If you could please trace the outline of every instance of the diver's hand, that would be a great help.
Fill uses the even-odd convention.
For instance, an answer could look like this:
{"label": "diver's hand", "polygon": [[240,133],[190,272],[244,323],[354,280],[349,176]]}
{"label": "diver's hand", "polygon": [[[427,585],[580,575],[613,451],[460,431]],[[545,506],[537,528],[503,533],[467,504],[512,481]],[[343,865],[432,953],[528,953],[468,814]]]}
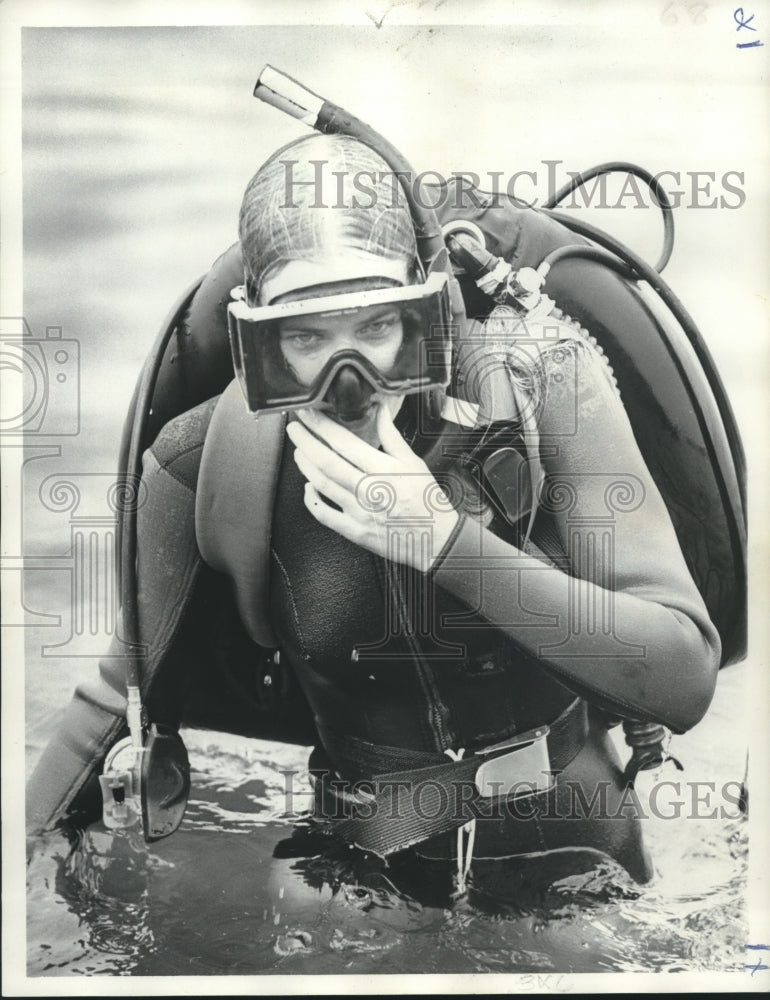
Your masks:
{"label": "diver's hand", "polygon": [[[386,406],[380,406],[377,415],[377,430],[383,450],[378,450],[323,414],[310,410],[299,411],[300,422],[288,423],[287,432],[296,449],[295,459],[300,470],[308,481],[305,488],[305,505],[318,522],[378,555],[423,571],[429,570],[455,527],[459,517],[423,460],[414,453],[395,427]],[[334,502],[340,511],[329,505],[324,498]]]}

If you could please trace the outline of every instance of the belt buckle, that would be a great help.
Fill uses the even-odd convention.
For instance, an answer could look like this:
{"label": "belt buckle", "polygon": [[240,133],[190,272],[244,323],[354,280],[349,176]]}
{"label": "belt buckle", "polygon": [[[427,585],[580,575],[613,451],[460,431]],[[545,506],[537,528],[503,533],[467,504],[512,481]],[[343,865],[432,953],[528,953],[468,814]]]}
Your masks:
{"label": "belt buckle", "polygon": [[479,794],[484,797],[525,797],[549,791],[556,784],[552,773],[547,743],[549,727],[543,726],[475,753],[480,757],[506,749],[510,750],[482,763],[476,772],[475,781]]}

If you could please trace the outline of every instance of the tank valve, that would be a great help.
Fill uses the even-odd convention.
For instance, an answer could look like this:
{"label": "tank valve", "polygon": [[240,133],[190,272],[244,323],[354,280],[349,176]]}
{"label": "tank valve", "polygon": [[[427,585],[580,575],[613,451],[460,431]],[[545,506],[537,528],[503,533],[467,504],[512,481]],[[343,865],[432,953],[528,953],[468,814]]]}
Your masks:
{"label": "tank valve", "polygon": [[521,315],[532,316],[536,312],[542,315],[550,314],[555,302],[541,291],[546,278],[533,268],[527,267],[514,271],[511,264],[486,249],[481,232],[476,225],[458,220],[446,225],[442,230],[453,266],[459,272],[465,273],[474,280],[478,288],[498,304],[510,306]]}

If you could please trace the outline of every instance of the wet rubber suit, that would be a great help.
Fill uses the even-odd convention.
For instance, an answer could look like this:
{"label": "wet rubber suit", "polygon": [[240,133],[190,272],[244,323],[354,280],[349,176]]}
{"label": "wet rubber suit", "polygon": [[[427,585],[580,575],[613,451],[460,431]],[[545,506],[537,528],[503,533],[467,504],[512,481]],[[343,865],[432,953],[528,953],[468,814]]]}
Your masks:
{"label": "wet rubber suit", "polygon": [[[471,753],[542,724],[553,725],[561,745],[553,747],[563,764],[555,791],[538,796],[531,816],[479,821],[474,858],[502,857],[568,847],[610,854],[641,882],[650,876],[636,819],[612,814],[625,789],[620,765],[609,743],[605,714],[657,720],[679,733],[698,722],[711,700],[719,659],[719,640],[685,565],[667,511],[637,449],[625,412],[602,362],[586,342],[573,337],[542,354],[545,400],[537,416],[546,481],[532,539],[521,557],[521,525],[511,525],[473,489],[454,533],[428,577],[376,557],[317,523],[302,504],[303,479],[285,442],[272,521],[271,616],[284,661],[291,664],[312,712],[321,739],[311,766],[348,778],[436,761],[449,749]],[[172,721],[185,717],[184,699],[218,687],[217,668],[245,651],[237,636],[207,656],[196,644],[206,636],[199,619],[185,649],[197,653],[198,673],[187,672],[179,651],[180,621],[217,613],[233,625],[228,581],[202,570],[191,523],[200,450],[213,407],[213,400],[169,423],[145,458],[149,501],[140,513],[140,580],[152,576],[140,597],[151,647],[145,682],[152,717]],[[31,825],[46,825],[83,806],[106,748],[124,732],[120,664],[106,661],[101,686],[80,688],[61,732],[46,751],[29,789]],[[569,818],[568,783],[579,784],[590,799],[599,782],[605,782],[608,816]],[[417,454],[431,450],[416,430],[413,407],[407,399],[396,423]],[[576,579],[582,571],[611,588],[614,611],[589,620],[591,603],[608,592]],[[416,846],[424,857],[452,857],[454,835],[444,834]],[[547,574],[563,595],[559,613],[553,615],[553,597],[539,593]],[[428,620],[414,611],[428,583],[434,596]],[[396,767],[370,758],[389,748],[403,751]],[[593,542],[611,522],[604,549]],[[593,565],[575,564],[590,549]]]}

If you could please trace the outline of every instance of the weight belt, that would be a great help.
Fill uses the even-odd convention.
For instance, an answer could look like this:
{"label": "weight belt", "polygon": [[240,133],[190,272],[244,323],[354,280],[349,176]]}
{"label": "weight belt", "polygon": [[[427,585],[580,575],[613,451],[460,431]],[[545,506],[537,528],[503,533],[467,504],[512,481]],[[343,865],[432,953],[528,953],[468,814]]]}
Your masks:
{"label": "weight belt", "polygon": [[316,781],[316,819],[331,821],[329,830],[354,846],[384,857],[459,827],[488,811],[490,799],[501,796],[511,800],[547,791],[554,786],[555,778],[577,755],[588,737],[587,707],[584,701],[576,698],[554,722],[514,736],[457,760],[440,754],[372,744],[358,738],[341,735],[326,727],[318,726],[323,746],[343,773],[368,775],[360,781],[337,781],[328,774]]}

